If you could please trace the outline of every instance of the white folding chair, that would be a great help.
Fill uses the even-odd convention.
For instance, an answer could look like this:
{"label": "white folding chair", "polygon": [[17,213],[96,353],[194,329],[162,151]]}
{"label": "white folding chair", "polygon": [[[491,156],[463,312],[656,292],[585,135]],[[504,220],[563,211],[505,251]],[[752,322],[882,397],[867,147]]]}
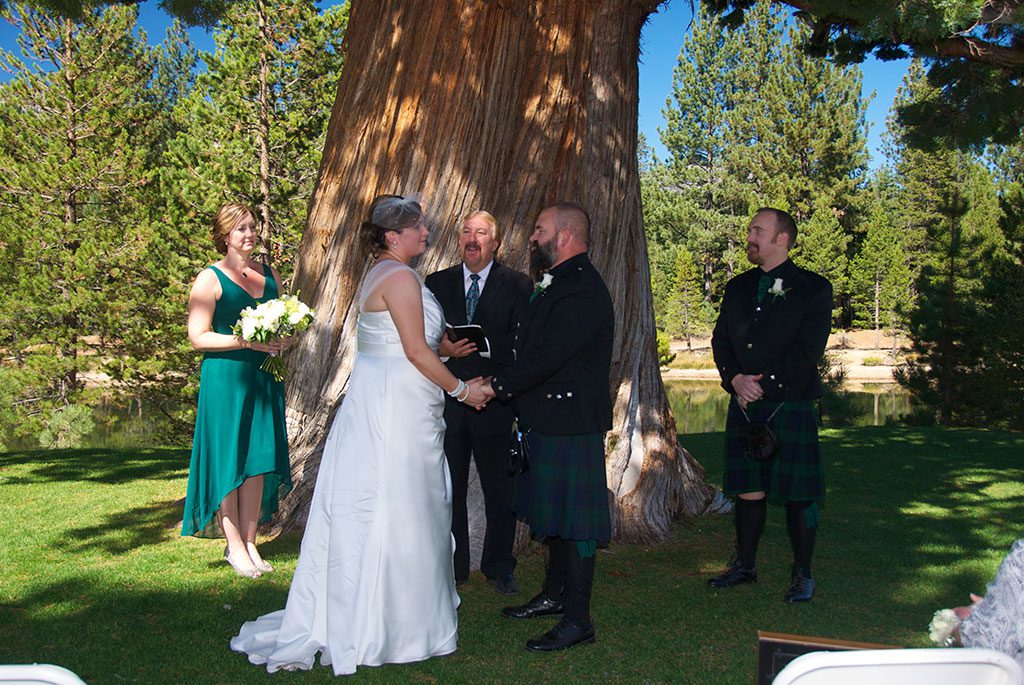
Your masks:
{"label": "white folding chair", "polygon": [[959,648],[863,650],[807,653],[793,660],[772,680],[774,685],[1022,685],[1022,676],[1020,666],[1009,656],[991,649]]}
{"label": "white folding chair", "polygon": [[0,665],[0,684],[7,685],[85,685],[84,681],[71,671],[62,667],[48,664],[24,664],[22,665]]}

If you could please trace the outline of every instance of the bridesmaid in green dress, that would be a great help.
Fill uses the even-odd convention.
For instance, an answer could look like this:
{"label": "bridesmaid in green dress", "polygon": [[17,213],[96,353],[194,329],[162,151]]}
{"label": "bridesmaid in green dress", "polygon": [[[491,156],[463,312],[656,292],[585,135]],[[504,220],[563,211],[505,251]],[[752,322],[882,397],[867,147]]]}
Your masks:
{"label": "bridesmaid in green dress", "polygon": [[274,569],[260,557],[255,543],[258,524],[268,520],[291,487],[284,408],[283,384],[259,368],[269,353],[280,353],[291,344],[290,338],[264,344],[242,340],[230,331],[242,309],[279,296],[279,274],[273,269],[250,258],[257,243],[254,214],[246,205],[232,203],[221,206],[214,220],[213,241],[223,258],[197,276],[189,297],[188,338],[195,349],[203,352],[198,405],[181,535],[209,536],[215,532],[214,514],[227,540],[225,559],[239,575],[255,578]]}

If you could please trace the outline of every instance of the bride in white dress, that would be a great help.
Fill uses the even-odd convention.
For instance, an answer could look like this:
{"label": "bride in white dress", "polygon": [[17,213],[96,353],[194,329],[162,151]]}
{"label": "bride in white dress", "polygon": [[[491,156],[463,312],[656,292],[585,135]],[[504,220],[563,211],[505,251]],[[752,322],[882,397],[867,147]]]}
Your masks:
{"label": "bride in white dress", "polygon": [[443,449],[443,391],[475,407],[485,403],[478,378],[467,384],[451,375],[436,353],[444,327],[442,308],[407,263],[425,250],[428,235],[418,203],[395,196],[381,196],[370,207],[370,219],[361,227],[368,246],[378,257],[362,285],[357,331],[357,354],[347,392],[326,441],[299,558],[285,608],[244,624],[230,643],[233,650],[246,653],[253,664],[265,664],[268,671],[310,669],[318,652],[322,664],[332,666],[335,675],[354,673],[357,666],[412,662],[456,651],[458,597],[454,584],[451,526],[451,481]]}

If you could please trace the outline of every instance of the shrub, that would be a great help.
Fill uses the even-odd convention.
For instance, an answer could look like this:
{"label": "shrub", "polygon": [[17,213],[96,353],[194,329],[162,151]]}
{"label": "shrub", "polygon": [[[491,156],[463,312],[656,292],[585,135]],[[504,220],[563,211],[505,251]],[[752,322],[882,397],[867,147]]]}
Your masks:
{"label": "shrub", "polygon": [[671,352],[669,335],[661,330],[657,330],[657,349],[659,366],[666,367],[675,359],[675,353]]}

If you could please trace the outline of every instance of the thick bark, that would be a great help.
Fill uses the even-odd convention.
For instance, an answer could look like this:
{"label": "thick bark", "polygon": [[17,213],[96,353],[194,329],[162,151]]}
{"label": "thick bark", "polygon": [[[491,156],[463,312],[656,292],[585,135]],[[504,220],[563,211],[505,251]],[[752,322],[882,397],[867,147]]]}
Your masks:
{"label": "thick bark", "polygon": [[295,284],[318,311],[318,320],[289,359],[288,405],[295,490],[283,503],[278,529],[303,524],[330,418],[336,409],[353,361],[354,297],[368,261],[359,251],[356,230],[372,197],[383,192],[423,194],[435,245],[418,264],[424,274],[457,260],[455,237],[458,219],[477,207],[492,212],[503,230],[502,260],[513,267],[525,267],[528,238],[538,211],[555,200],[574,200],[588,209],[594,222],[592,258],[610,287],[618,319],[610,389],[615,403],[615,425],[607,440],[607,470],[616,539],[654,542],[665,537],[674,514],[702,512],[713,491],[703,483],[703,470],[679,445],[658,367],[647,249],[643,230],[636,155],[638,41],[641,25],[658,1],[600,0],[484,1],[387,0],[353,4],[346,41],[346,60],[296,270]]}

